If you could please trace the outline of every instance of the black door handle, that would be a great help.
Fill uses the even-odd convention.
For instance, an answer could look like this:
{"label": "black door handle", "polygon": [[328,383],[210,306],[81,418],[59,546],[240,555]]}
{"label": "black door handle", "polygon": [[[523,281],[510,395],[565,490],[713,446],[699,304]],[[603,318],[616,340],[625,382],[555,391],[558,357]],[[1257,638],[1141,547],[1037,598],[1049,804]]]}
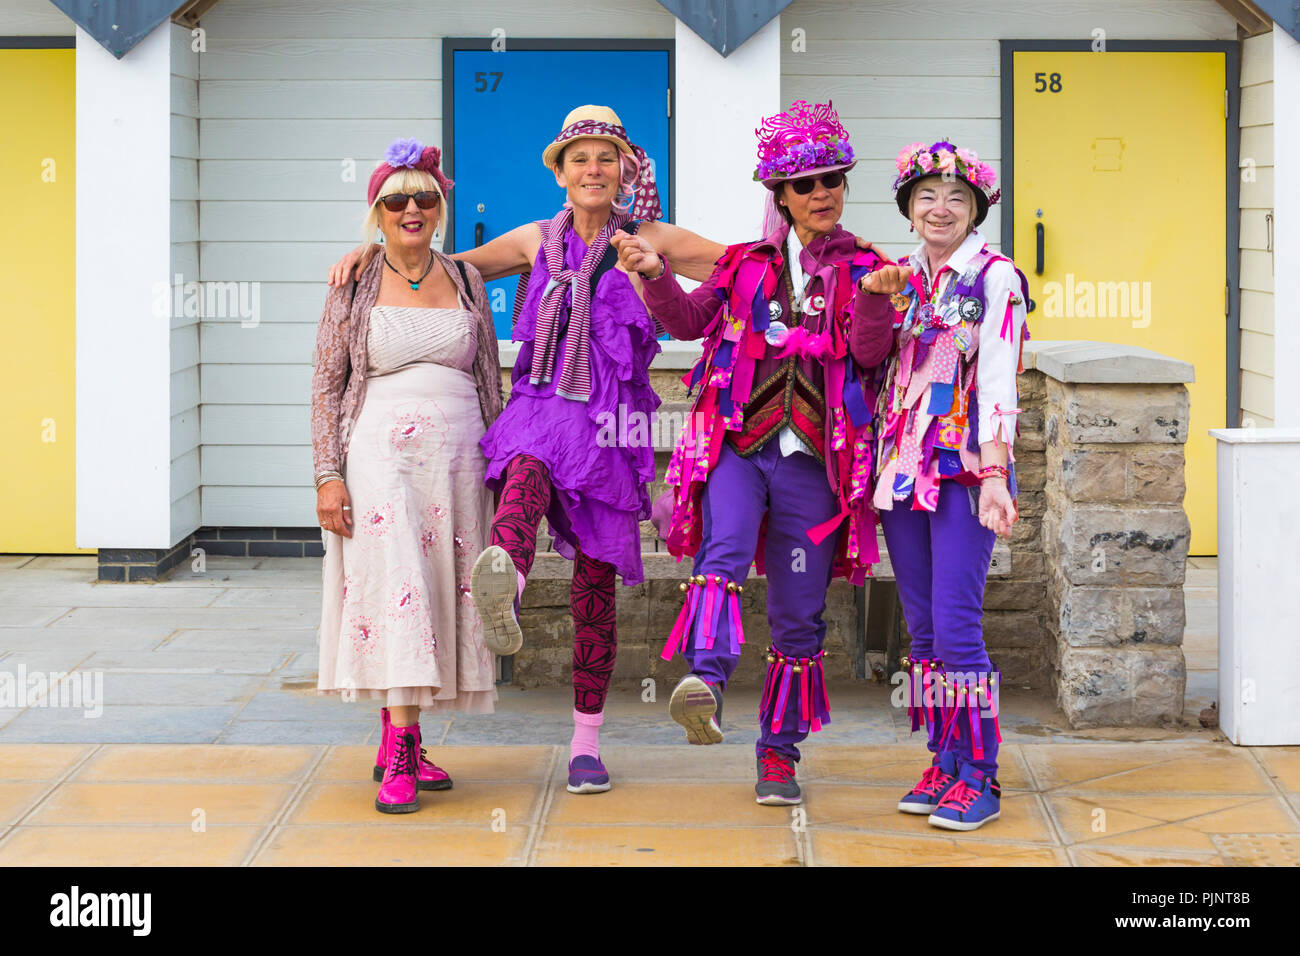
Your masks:
{"label": "black door handle", "polygon": [[483,243],[485,226],[483,222],[479,222],[475,224],[474,237],[474,243],[475,247],[481,246]]}
{"label": "black door handle", "polygon": [[1043,224],[1040,222],[1036,224],[1036,275],[1042,276],[1044,271],[1045,247],[1045,230]]}

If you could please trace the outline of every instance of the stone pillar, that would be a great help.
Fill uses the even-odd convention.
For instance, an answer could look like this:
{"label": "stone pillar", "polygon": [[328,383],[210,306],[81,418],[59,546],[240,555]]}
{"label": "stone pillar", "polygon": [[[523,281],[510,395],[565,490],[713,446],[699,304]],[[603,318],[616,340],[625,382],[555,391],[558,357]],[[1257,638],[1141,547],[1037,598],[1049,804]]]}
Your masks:
{"label": "stone pillar", "polygon": [[1026,346],[1026,366],[1032,364],[1045,378],[1044,419],[1046,474],[1042,542],[1047,574],[1047,622],[1054,639],[1056,700],[1072,726],[1155,725],[1181,718],[1186,674],[1181,646],[1185,621],[1183,587],[1190,532],[1182,503],[1185,487],[1183,446],[1188,436],[1189,402],[1185,383],[1193,380],[1191,365],[1139,348],[1078,341]]}

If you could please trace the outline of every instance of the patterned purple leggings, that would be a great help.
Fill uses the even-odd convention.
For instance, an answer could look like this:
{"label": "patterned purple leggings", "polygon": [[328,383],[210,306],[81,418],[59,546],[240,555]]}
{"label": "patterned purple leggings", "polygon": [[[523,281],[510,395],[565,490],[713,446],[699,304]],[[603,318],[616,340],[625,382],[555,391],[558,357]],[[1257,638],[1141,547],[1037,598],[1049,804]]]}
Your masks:
{"label": "patterned purple leggings", "polygon": [[[573,662],[574,707],[578,712],[590,714],[602,712],[614,666],[617,643],[615,596],[615,570],[611,564],[588,557],[579,550],[575,558],[570,597],[570,604],[575,630]],[[491,530],[490,543],[506,549],[518,571],[526,576],[530,571],[535,555],[537,530],[549,506],[552,491],[546,464],[528,455],[518,455],[507,467],[499,505]]]}

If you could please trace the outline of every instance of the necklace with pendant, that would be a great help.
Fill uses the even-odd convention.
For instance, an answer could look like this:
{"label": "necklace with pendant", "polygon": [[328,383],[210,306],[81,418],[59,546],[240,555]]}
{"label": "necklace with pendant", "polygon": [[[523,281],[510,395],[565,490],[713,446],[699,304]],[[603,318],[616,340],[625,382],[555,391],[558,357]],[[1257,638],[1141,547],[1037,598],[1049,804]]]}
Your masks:
{"label": "necklace with pendant", "polygon": [[431,250],[430,255],[429,263],[424,272],[418,279],[413,280],[407,277],[393,266],[391,262],[387,259],[386,252],[384,255],[384,261],[386,265],[407,282],[412,290],[418,290],[420,284],[427,276],[431,271],[434,260],[434,256]]}

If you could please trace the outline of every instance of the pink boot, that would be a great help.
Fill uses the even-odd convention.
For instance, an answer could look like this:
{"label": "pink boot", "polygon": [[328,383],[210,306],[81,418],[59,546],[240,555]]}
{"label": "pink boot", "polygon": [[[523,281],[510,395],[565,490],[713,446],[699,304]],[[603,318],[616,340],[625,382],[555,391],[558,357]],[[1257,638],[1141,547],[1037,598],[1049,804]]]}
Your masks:
{"label": "pink boot", "polygon": [[392,726],[389,739],[390,744],[387,754],[387,767],[375,801],[376,809],[384,813],[405,813],[417,811],[419,807],[417,783],[417,755],[418,747],[415,734],[419,727],[400,727]]}
{"label": "pink boot", "polygon": [[[414,729],[416,745],[419,749],[418,789],[426,791],[449,790],[454,785],[448,774],[426,758],[426,752],[421,745],[421,732],[417,721]],[[384,707],[381,711],[381,739],[372,778],[378,783],[383,780],[387,764],[386,756],[392,725],[388,708]]]}

